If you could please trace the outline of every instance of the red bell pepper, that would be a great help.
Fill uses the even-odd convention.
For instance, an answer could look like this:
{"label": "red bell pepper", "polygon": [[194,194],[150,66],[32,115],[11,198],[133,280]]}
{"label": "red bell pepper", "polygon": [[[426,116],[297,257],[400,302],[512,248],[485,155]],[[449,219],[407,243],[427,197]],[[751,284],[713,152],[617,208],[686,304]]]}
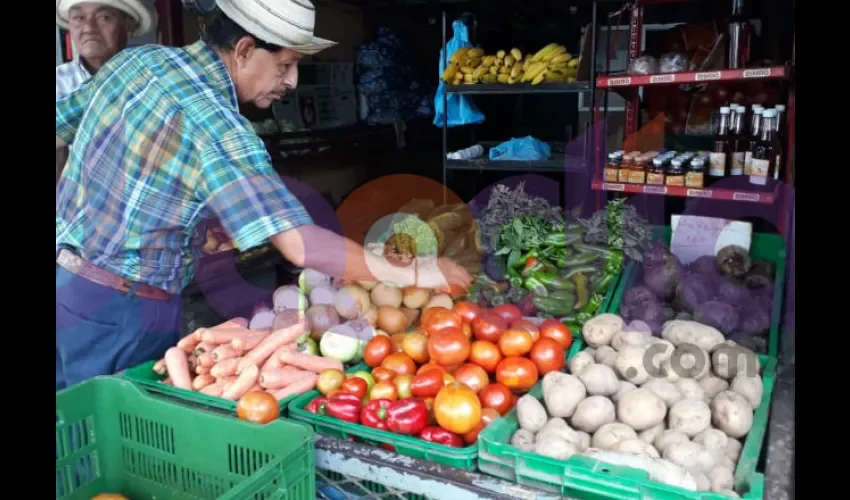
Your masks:
{"label": "red bell pepper", "polygon": [[410,398],[406,398],[395,402],[387,409],[387,423],[390,431],[401,434],[412,435],[417,435],[428,425],[429,412],[426,405],[422,400]]}
{"label": "red bell pepper", "polygon": [[326,404],[329,398],[322,396],[318,396],[312,400],[305,408],[305,410],[311,413],[316,414],[320,414],[324,404]]}
{"label": "red bell pepper", "polygon": [[429,426],[422,430],[418,437],[423,440],[451,447],[463,447],[463,440],[461,436],[437,426]]}
{"label": "red bell pepper", "polygon": [[362,410],[360,417],[360,423],[363,425],[381,430],[389,430],[387,422],[387,409],[393,405],[393,401],[386,399],[378,399],[370,401]]}
{"label": "red bell pepper", "polygon": [[344,393],[339,393],[330,397],[327,402],[320,406],[320,413],[345,421],[356,424],[360,422],[360,415],[362,404],[361,399],[355,395]]}

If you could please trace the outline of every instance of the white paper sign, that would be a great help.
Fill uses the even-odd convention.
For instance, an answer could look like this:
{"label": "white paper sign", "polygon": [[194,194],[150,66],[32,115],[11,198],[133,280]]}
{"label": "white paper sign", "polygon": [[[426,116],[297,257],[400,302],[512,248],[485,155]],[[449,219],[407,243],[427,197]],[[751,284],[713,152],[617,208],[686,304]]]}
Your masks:
{"label": "white paper sign", "polygon": [[671,219],[672,234],[670,248],[672,253],[678,257],[684,266],[703,256],[714,256],[723,248],[730,245],[736,245],[744,248],[749,252],[752,236],[752,223],[709,217],[673,215]]}

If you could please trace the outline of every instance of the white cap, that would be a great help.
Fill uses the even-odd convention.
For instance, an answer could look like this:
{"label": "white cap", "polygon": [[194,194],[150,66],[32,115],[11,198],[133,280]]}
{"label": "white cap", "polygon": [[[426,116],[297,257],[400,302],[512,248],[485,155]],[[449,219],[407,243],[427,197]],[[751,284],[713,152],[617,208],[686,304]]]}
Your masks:
{"label": "white cap", "polygon": [[765,109],[763,112],[762,116],[765,118],[771,118],[776,117],[777,113],[775,109]]}
{"label": "white cap", "polygon": [[761,114],[764,112],[764,108],[760,106],[754,105],[752,109],[755,114]]}
{"label": "white cap", "polygon": [[742,113],[746,111],[746,107],[742,105],[738,105],[737,108],[738,112],[740,112]]}
{"label": "white cap", "polygon": [[786,106],[781,104],[777,104],[775,107],[776,110],[779,111],[785,111],[786,107]]}
{"label": "white cap", "polygon": [[730,113],[730,109],[728,106],[724,106],[720,108],[720,113],[722,114],[726,114]]}

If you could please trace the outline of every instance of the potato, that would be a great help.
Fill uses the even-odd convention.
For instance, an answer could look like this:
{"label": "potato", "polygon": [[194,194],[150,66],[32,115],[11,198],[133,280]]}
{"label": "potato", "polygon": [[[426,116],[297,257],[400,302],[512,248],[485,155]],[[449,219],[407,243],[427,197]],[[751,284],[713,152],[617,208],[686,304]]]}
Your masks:
{"label": "potato", "polygon": [[578,374],[578,378],[585,386],[588,394],[593,395],[611,396],[617,392],[620,385],[616,375],[613,369],[607,366],[599,364],[591,364]]}
{"label": "potato", "polygon": [[732,471],[724,467],[714,467],[708,474],[708,478],[710,482],[710,489],[713,491],[718,492],[732,489],[734,484],[734,475]]}
{"label": "potato", "polygon": [[708,429],[711,424],[711,410],[706,402],[699,400],[681,400],[671,407],[669,413],[668,417],[670,429],[679,430],[691,438]]}
{"label": "potato", "polygon": [[579,402],[587,396],[586,388],[578,378],[573,375],[567,374],[560,372],[550,372],[543,377],[542,384],[543,395],[546,407],[550,416],[567,418],[572,416]]}
{"label": "potato", "polygon": [[591,355],[595,357],[595,355],[596,349],[592,347],[586,347],[580,352],[584,352]]}
{"label": "potato", "polygon": [[739,494],[733,490],[729,489],[725,490],[717,491],[717,493],[721,494],[727,497],[736,499],[741,498]]}
{"label": "potato", "polygon": [[615,368],[620,377],[637,385],[641,385],[648,380],[650,376],[646,369],[645,363],[646,361],[646,348],[626,344],[619,352],[618,356],[615,361]]}
{"label": "potato", "polygon": [[651,428],[641,432],[638,436],[639,439],[649,444],[653,444],[656,439],[666,428],[665,422],[663,422]]}
{"label": "potato", "polygon": [[636,386],[630,382],[624,380],[620,380],[618,389],[616,393],[612,396],[612,400],[616,403],[621,395],[626,392],[632,390],[636,388]]}
{"label": "potato", "polygon": [[642,387],[650,390],[663,400],[668,407],[671,407],[684,398],[684,396],[677,386],[665,379],[659,378],[652,378],[642,385]]}
{"label": "potato", "polygon": [[579,403],[571,419],[572,426],[577,429],[585,432],[592,433],[604,424],[613,422],[616,418],[616,411],[614,405],[609,398],[602,396],[590,396]]}
{"label": "potato", "polygon": [[622,349],[623,345],[632,345],[642,347],[649,345],[651,336],[649,333],[638,331],[621,331],[613,336],[610,343],[611,347],[618,351]]}
{"label": "potato", "polygon": [[637,438],[636,432],[630,427],[620,422],[613,422],[602,425],[593,435],[591,442],[592,447],[604,450],[608,450],[612,449],[613,445],[620,441],[627,439],[633,439]]}
{"label": "potato", "polygon": [[578,452],[577,447],[574,445],[562,439],[553,438],[546,440],[536,442],[533,447],[533,452],[545,456],[561,460],[566,460]]}
{"label": "potato", "polygon": [[755,409],[760,406],[763,394],[763,382],[761,378],[757,376],[750,376],[744,373],[739,372],[732,380],[729,389],[743,396],[750,403],[751,407]]}
{"label": "potato", "polygon": [[591,435],[583,431],[577,431],[579,437],[579,441],[578,448],[580,453],[586,450],[590,447],[591,439]]}
{"label": "potato", "polygon": [[618,452],[642,455],[654,458],[660,458],[659,452],[650,444],[637,438],[632,438],[623,440],[622,440],[614,444],[611,449]]}
{"label": "potato", "polygon": [[702,472],[710,470],[714,464],[713,456],[700,445],[689,441],[687,442],[677,442],[669,444],[665,447],[662,453],[663,458],[692,472],[697,471]]}
{"label": "potato", "polygon": [[609,345],[614,335],[618,332],[622,331],[624,323],[621,317],[617,315],[608,313],[602,313],[590,319],[583,325],[582,332],[582,336],[589,346],[597,348],[603,345]]}
{"label": "potato", "polygon": [[658,450],[663,453],[666,447],[674,443],[685,442],[691,442],[687,435],[677,430],[668,429],[660,433],[653,443],[654,447]]}
{"label": "potato", "polygon": [[619,420],[637,431],[641,431],[646,430],[657,425],[663,421],[667,411],[665,403],[649,389],[639,388],[627,392],[619,396],[617,404],[617,415]]}
{"label": "potato", "polygon": [[569,362],[568,368],[570,373],[578,376],[581,372],[594,363],[593,356],[583,351],[581,351],[574,356]]}
{"label": "potato", "polygon": [[372,304],[378,307],[386,306],[398,309],[402,304],[403,297],[402,290],[396,286],[385,283],[378,283],[371,291],[370,297]]}
{"label": "potato", "polygon": [[535,433],[542,429],[547,422],[548,418],[546,410],[540,402],[533,396],[527,394],[519,398],[516,405],[518,422],[521,428],[528,430]]}
{"label": "potato", "polygon": [[676,347],[676,351],[671,357],[667,366],[680,378],[691,378],[699,380],[711,374],[711,358],[709,352],[693,344],[683,344]]}
{"label": "potato", "polygon": [[710,375],[698,382],[704,391],[705,399],[709,400],[713,400],[716,395],[728,389],[729,385],[727,381],[712,375]]}
{"label": "potato", "polygon": [[431,295],[431,290],[423,288],[413,287],[407,287],[403,289],[403,305],[408,308],[415,309],[419,309],[427,303]]}
{"label": "potato", "polygon": [[705,398],[705,392],[699,382],[693,379],[685,378],[675,382],[676,386],[680,391],[685,399],[704,400]]}
{"label": "potato", "polygon": [[731,460],[735,463],[737,463],[739,459],[742,448],[741,442],[736,439],[729,438],[727,442],[725,450],[725,455]]}
{"label": "potato", "polygon": [[685,344],[690,344],[695,345],[706,351],[710,351],[717,345],[724,342],[725,338],[721,332],[712,327],[704,325],[695,321],[685,320],[672,320],[664,323],[662,330],[661,337],[678,346]]}
{"label": "potato", "polygon": [[615,349],[610,346],[601,346],[595,350],[594,357],[595,362],[613,368],[617,357],[618,353]]}
{"label": "potato", "polygon": [[581,439],[577,431],[576,431],[569,426],[563,418],[556,417],[549,420],[543,428],[539,431],[535,437],[535,442],[546,439],[557,438],[573,444],[578,447],[581,442]]}
{"label": "potato", "polygon": [[711,483],[706,474],[697,470],[689,470],[696,483],[696,487],[697,491],[711,491]]}
{"label": "potato", "polygon": [[716,459],[721,455],[725,456],[726,447],[729,439],[727,435],[718,429],[713,428],[709,428],[694,436],[693,442],[700,444],[708,451],[714,454]]}
{"label": "potato", "polygon": [[757,355],[752,351],[736,344],[731,341],[727,341],[717,346],[711,351],[711,363],[714,374],[719,377],[726,380],[730,380],[740,373],[754,378],[758,376],[761,370],[760,362]]}
{"label": "potato", "polygon": [[753,411],[748,401],[738,393],[730,391],[723,391],[716,396],[711,404],[711,421],[713,425],[731,437],[736,438],[740,438],[746,435],[750,430],[753,424]]}
{"label": "potato", "polygon": [[519,428],[514,434],[511,439],[510,444],[524,451],[532,451],[535,437],[533,433],[525,429]]}
{"label": "potato", "polygon": [[[734,472],[736,468],[736,463],[724,454],[718,456],[714,456],[715,460],[715,467],[724,467]],[[724,450],[721,450],[722,454]]]}

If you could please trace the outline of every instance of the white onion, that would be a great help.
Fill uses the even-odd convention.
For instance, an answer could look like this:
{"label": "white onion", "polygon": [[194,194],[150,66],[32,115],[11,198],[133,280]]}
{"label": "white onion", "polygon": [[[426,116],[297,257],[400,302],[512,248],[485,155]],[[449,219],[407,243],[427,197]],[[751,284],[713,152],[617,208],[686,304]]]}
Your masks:
{"label": "white onion", "polygon": [[307,306],[307,299],[305,296],[297,286],[289,285],[278,287],[274,292],[273,297],[274,310],[278,312],[286,310],[305,310]]}
{"label": "white onion", "polygon": [[309,302],[311,306],[320,305],[333,305],[337,292],[331,285],[320,285],[313,288],[309,295]]}
{"label": "white onion", "polygon": [[320,335],[326,331],[334,327],[340,323],[340,319],[334,307],[329,305],[321,304],[315,304],[308,309],[306,313],[307,322],[309,326],[310,330],[313,335]]}
{"label": "white onion", "polygon": [[249,328],[253,330],[271,329],[277,315],[274,311],[267,309],[265,310],[261,310],[253,315],[249,323]]}

